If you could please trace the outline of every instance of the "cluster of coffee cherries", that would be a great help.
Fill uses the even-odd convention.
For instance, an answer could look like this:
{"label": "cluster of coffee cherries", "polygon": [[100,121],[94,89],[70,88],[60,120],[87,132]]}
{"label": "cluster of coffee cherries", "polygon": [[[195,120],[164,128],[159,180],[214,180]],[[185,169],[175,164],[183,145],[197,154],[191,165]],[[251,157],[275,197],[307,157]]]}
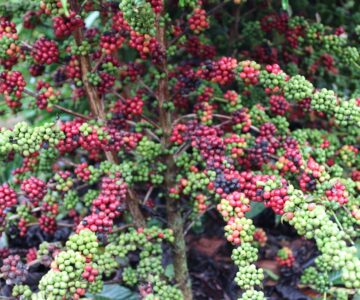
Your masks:
{"label": "cluster of coffee cherries", "polygon": [[63,134],[55,124],[51,123],[45,123],[44,125],[36,127],[30,127],[27,123],[23,122],[18,122],[12,130],[6,129],[0,129],[0,156],[6,156],[12,152],[18,153],[25,157],[32,155],[37,152],[38,152],[43,148],[54,148],[59,142],[62,137],[63,139]]}
{"label": "cluster of coffee cherries", "polygon": [[12,290],[12,296],[14,297],[18,297],[25,300],[30,300],[33,294],[29,286],[27,285],[18,284],[14,286]]}
{"label": "cluster of coffee cherries", "polygon": [[101,233],[111,232],[113,224],[114,219],[120,215],[124,208],[124,200],[126,196],[127,192],[127,184],[123,180],[119,174],[114,174],[113,178],[107,177],[103,177],[101,184],[101,190],[99,194],[96,198],[92,200],[91,209],[92,213],[83,219],[78,226],[77,230],[80,231],[84,228],[87,228],[94,232]]}
{"label": "cluster of coffee cherries", "polygon": [[[150,286],[146,294],[151,299],[151,297],[164,297],[164,299],[182,299],[181,293],[176,287],[172,287],[170,283],[160,277],[164,270],[161,262],[163,252],[161,244],[166,241],[171,243],[175,241],[171,230],[158,228],[160,227],[152,227],[135,229],[131,228],[126,232],[120,234],[115,241],[106,246],[104,254],[99,256],[95,257],[97,264],[101,265],[100,269],[104,269],[106,265],[110,265],[110,270],[113,270],[117,263],[113,258],[127,259],[129,253],[139,250],[139,261],[135,270],[132,266],[127,266],[122,273],[123,280],[127,285],[132,286],[139,283]],[[171,294],[171,298],[166,298],[170,296]]]}
{"label": "cluster of coffee cherries", "polygon": [[291,267],[292,267],[295,261],[295,257],[291,249],[287,247],[282,247],[284,248],[279,249],[275,258],[277,263],[282,267],[285,266],[290,268]]}
{"label": "cluster of coffee cherries", "polygon": [[321,293],[325,293],[328,292],[331,286],[331,280],[329,280],[329,276],[328,274],[319,272],[315,267],[309,267],[304,270],[304,271],[301,277],[301,282],[306,285],[310,285],[314,287],[315,289]]}
{"label": "cluster of coffee cherries", "polygon": [[0,269],[3,276],[3,277],[9,285],[18,284],[23,282],[26,280],[28,272],[27,267],[21,260],[21,257],[18,255],[9,255],[8,257],[3,259],[1,268]]}
{"label": "cluster of coffee cherries", "polygon": [[21,101],[23,94],[24,89],[26,85],[26,82],[21,72],[17,71],[5,71],[0,74],[0,93],[4,94],[4,97],[7,104],[12,110],[16,110],[16,109],[21,107],[22,105]]}
{"label": "cluster of coffee cherries", "polygon": [[51,64],[57,62],[59,58],[59,52],[57,44],[54,41],[46,39],[45,37],[42,37],[36,41],[33,45],[31,50],[31,54],[35,62],[36,63],[40,65],[47,64]]}
{"label": "cluster of coffee cherries", "polygon": [[207,19],[206,12],[204,9],[199,8],[195,8],[192,14],[189,18],[188,21],[190,30],[191,30],[196,34],[198,34],[205,30],[209,27],[209,23]]}
{"label": "cluster of coffee cherries", "polygon": [[99,273],[94,270],[91,264],[94,255],[98,250],[98,245],[96,235],[89,230],[85,229],[76,234],[71,236],[66,245],[66,249],[58,253],[51,265],[50,271],[43,276],[39,284],[39,291],[37,294],[38,297],[51,297],[54,299],[63,299],[64,297],[74,299],[79,299],[84,296],[87,288],[91,285],[95,278]]}
{"label": "cluster of coffee cherries", "polygon": [[151,5],[148,1],[144,0],[137,1],[133,0],[127,0],[121,2],[119,6],[124,18],[133,29],[137,32],[141,34],[148,34],[153,33],[154,28],[153,28],[155,20],[155,14]]}
{"label": "cluster of coffee cherries", "polygon": [[[358,49],[352,46],[347,34],[342,27],[341,29],[328,30],[322,23],[308,21],[308,20],[301,16],[289,17],[285,12],[279,13],[271,13],[263,17],[260,22],[260,27],[263,32],[268,34],[273,31],[283,36],[283,42],[279,42],[279,48],[272,48],[277,51],[279,50],[284,52],[290,61],[298,63],[299,48],[302,53],[311,47],[314,53],[323,52],[326,57],[325,62],[325,67],[331,72],[338,71],[331,64],[335,57],[342,63],[346,65],[351,66],[357,62],[359,57],[359,53]],[[260,39],[254,42],[259,46],[264,39],[264,34]],[[317,70],[319,63],[317,60],[312,67]],[[290,44],[292,49],[287,49],[287,44]],[[284,51],[284,48],[289,50]]]}
{"label": "cluster of coffee cherries", "polygon": [[54,104],[56,104],[61,101],[60,100],[60,91],[55,90],[49,83],[45,82],[44,82],[40,80],[37,84],[36,89],[38,93],[36,97],[36,105],[37,105],[39,109],[45,109],[49,111],[51,111]]}
{"label": "cluster of coffee cherries", "polygon": [[0,188],[0,218],[3,219],[6,215],[7,214],[9,209],[17,204],[17,195],[15,191],[7,184],[3,184]]}
{"label": "cluster of coffee cherries", "polygon": [[1,48],[0,61],[1,65],[8,69],[12,67],[13,65],[17,63],[20,53],[20,46],[19,39],[16,27],[16,24],[10,21],[5,17],[0,17],[0,50]]}
{"label": "cluster of coffee cherries", "polygon": [[321,253],[316,259],[316,264],[319,269],[324,272],[329,272],[335,270],[341,270],[343,279],[346,287],[352,287],[359,288],[360,282],[358,275],[358,271],[360,267],[360,261],[356,256],[356,248],[352,247],[348,247],[346,241],[347,235],[337,223],[332,221],[324,206],[314,203],[311,197],[307,197],[300,190],[296,190],[285,205],[285,219],[296,229],[299,234],[303,235],[307,238],[315,238],[316,243]]}
{"label": "cluster of coffee cherries", "polygon": [[148,300],[165,299],[181,300],[184,299],[182,294],[179,289],[175,287],[170,285],[165,281],[160,278],[160,276],[151,276],[149,282],[146,286],[142,291],[142,295],[144,295],[144,299]]}

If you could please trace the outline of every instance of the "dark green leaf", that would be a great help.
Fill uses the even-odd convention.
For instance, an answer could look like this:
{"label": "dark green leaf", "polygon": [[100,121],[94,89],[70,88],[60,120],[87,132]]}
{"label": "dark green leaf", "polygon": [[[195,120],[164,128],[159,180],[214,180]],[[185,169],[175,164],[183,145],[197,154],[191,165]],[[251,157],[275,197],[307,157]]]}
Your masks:
{"label": "dark green leaf", "polygon": [[88,297],[95,300],[137,300],[139,299],[138,295],[127,288],[117,284],[108,284],[110,285],[105,285],[101,293],[95,295],[89,294],[87,294],[87,298]]}
{"label": "dark green leaf", "polygon": [[251,209],[247,214],[246,212],[246,217],[248,218],[252,218],[256,216],[262,212],[265,208],[265,206],[260,202],[252,202],[251,205]]}

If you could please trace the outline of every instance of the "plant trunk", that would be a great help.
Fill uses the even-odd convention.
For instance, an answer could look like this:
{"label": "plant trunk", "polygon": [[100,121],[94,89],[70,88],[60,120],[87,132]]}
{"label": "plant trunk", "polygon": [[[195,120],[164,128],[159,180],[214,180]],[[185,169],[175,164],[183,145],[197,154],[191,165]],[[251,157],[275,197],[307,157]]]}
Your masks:
{"label": "plant trunk", "polygon": [[[173,259],[175,278],[176,282],[182,293],[185,300],[192,300],[192,291],[187,262],[186,244],[184,234],[184,221],[178,201],[167,197],[166,200],[166,206],[168,226],[173,232],[175,240],[173,250]],[[164,108],[164,104],[169,100],[168,77],[167,63],[165,59],[160,67],[160,71],[165,75],[159,80],[158,93],[160,124],[163,132],[163,136],[161,141],[164,149],[168,149],[170,142],[169,138],[172,130],[172,116],[170,112]],[[168,193],[170,189],[175,184],[176,168],[173,155],[166,155],[165,162],[167,169],[165,176],[165,184],[166,192]],[[156,37],[162,49],[166,50],[165,29],[159,25],[159,21],[160,15],[157,15],[156,30]]]}

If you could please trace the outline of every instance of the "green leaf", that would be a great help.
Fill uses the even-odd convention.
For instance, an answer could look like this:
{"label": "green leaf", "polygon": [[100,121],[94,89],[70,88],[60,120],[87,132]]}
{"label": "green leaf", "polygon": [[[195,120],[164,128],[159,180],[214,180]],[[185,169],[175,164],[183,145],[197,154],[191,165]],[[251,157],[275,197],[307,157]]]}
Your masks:
{"label": "green leaf", "polygon": [[282,9],[286,11],[287,11],[288,15],[291,16],[292,16],[292,11],[291,7],[289,3],[289,0],[282,0]]}
{"label": "green leaf", "polygon": [[102,292],[96,295],[88,294],[86,296],[92,299],[97,300],[137,300],[139,299],[138,295],[125,287],[122,286],[117,284],[110,284],[104,286]]}
{"label": "green leaf", "polygon": [[67,0],[61,0],[61,3],[64,10],[65,15],[68,17],[70,16],[68,8]]}
{"label": "green leaf", "polygon": [[289,1],[287,0],[282,0],[282,9],[287,11],[289,7]]}
{"label": "green leaf", "polygon": [[329,278],[330,282],[334,285],[339,285],[343,283],[341,277],[341,271],[334,271],[329,274]]}
{"label": "green leaf", "polygon": [[165,270],[165,274],[164,272],[165,276],[166,276],[170,279],[174,278],[174,266],[173,264],[169,264],[169,266],[168,264]]}
{"label": "green leaf", "polygon": [[252,218],[256,216],[262,212],[265,208],[265,206],[260,202],[252,202],[251,205],[251,210],[245,214],[247,218]]}
{"label": "green leaf", "polygon": [[360,240],[359,240],[355,242],[355,246],[357,250],[357,256],[360,260]]}
{"label": "green leaf", "polygon": [[265,269],[263,269],[265,273],[270,277],[268,278],[272,278],[271,279],[276,281],[279,280],[279,276],[273,272],[269,269],[263,268]]}

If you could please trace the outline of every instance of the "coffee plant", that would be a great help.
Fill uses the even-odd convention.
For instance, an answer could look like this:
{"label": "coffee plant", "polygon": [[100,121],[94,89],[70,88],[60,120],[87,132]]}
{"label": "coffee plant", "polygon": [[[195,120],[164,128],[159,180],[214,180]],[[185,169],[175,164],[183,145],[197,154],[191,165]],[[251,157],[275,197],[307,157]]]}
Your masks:
{"label": "coffee plant", "polygon": [[[0,198],[0,293],[2,299],[144,299],[148,300],[213,299],[357,299],[360,283],[360,2],[348,0],[339,1],[191,0],[42,0],[20,1],[11,0],[0,4],[0,145],[1,171]],[[200,245],[203,240],[208,241],[199,259]],[[215,242],[222,248],[214,254]]]}

